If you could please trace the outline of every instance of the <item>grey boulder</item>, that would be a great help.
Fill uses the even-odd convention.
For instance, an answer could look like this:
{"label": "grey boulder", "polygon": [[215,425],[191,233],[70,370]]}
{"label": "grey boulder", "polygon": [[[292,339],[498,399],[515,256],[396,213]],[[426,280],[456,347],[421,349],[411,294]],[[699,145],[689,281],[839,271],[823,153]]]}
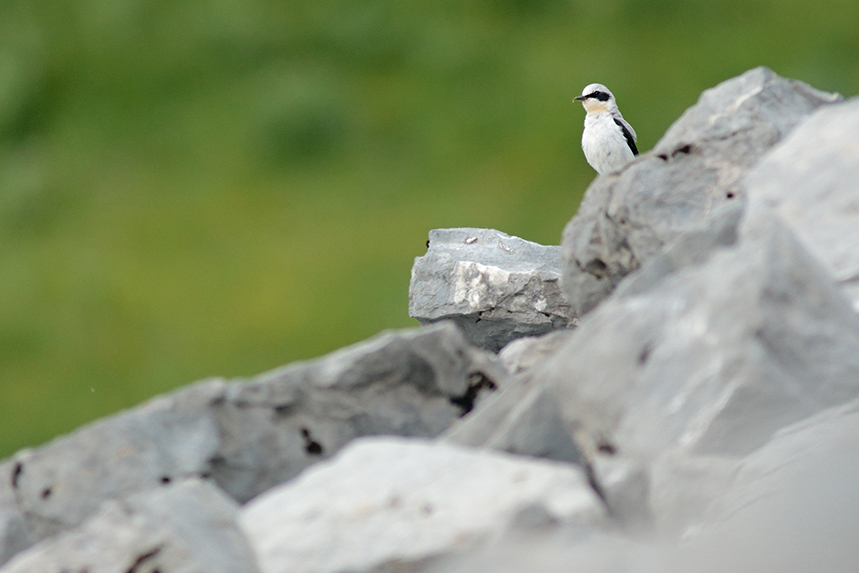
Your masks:
{"label": "grey boulder", "polygon": [[496,352],[512,340],[525,336],[537,335],[574,325],[574,317],[558,283],[561,271],[560,250],[558,246],[545,246],[489,229],[458,228],[432,230],[429,235],[428,250],[424,256],[416,258],[412,269],[409,293],[409,315],[425,326],[441,320],[451,320],[459,326],[472,344]]}
{"label": "grey boulder", "polygon": [[10,486],[17,509],[25,516],[27,528],[34,541],[41,539],[82,523],[93,514],[104,500],[123,498],[135,493],[159,487],[186,477],[206,475],[210,460],[219,452],[219,432],[214,416],[204,406],[223,392],[223,383],[206,382],[151,401],[139,407],[93,423],[37,449],[24,450],[13,456],[4,485]]}
{"label": "grey boulder", "polygon": [[714,501],[687,532],[681,549],[671,556],[669,570],[713,572],[804,571],[853,572],[859,559],[859,546],[855,541],[859,525],[859,420],[859,402],[854,401],[824,411],[813,417],[785,428],[778,432],[768,444],[753,452],[738,463],[731,475],[717,487]]}
{"label": "grey boulder", "polygon": [[651,458],[669,450],[711,455],[743,455],[765,443],[776,429],[859,395],[859,319],[824,268],[773,215],[763,212],[743,222],[738,244],[713,253],[703,265],[685,267],[669,276],[653,290],[613,297],[585,319],[568,344],[548,362],[539,375],[553,382],[568,424],[576,426],[595,448]]}
{"label": "grey boulder", "polygon": [[505,383],[506,372],[491,353],[470,346],[452,323],[443,323],[424,329],[415,328],[385,333],[311,362],[291,365],[226,388],[223,398],[212,406],[220,431],[220,450],[212,465],[211,475],[230,495],[242,502],[296,475],[307,466],[332,455],[355,437],[371,435],[387,435],[432,437],[441,433],[487,395]]}
{"label": "grey boulder", "polygon": [[726,204],[743,200],[741,179],[758,160],[816,108],[839,100],[839,95],[819,91],[801,82],[782,78],[766,68],[756,68],[704,92],[696,105],[689,109],[673,124],[651,152],[642,155],[619,172],[598,177],[588,189],[576,215],[565,228],[561,245],[563,265],[561,286],[575,314],[580,316],[592,309],[616,287],[619,282],[683,233],[708,227],[710,218]]}
{"label": "grey boulder", "polygon": [[[859,396],[859,318],[823,266],[807,252],[786,227],[770,213],[760,211],[742,222],[737,244],[714,251],[701,265],[687,266],[663,278],[652,290],[630,288],[617,292],[583,320],[572,339],[536,375],[552,382],[566,422],[584,451],[627,458],[649,472],[649,485],[634,479],[615,494],[622,499],[641,499],[637,492],[647,489],[648,506],[660,528],[685,527],[709,502],[699,491],[717,491],[731,465],[723,460],[738,459],[764,444],[782,427]],[[641,511],[629,506],[618,513],[636,514]],[[600,464],[596,464],[596,482],[601,484]]]}
{"label": "grey boulder", "polygon": [[455,326],[450,323],[386,333],[310,362],[295,364],[248,380],[227,383],[222,380],[205,381],[155,399],[136,408],[93,423],[41,447],[21,451],[0,466],[4,476],[0,484],[0,522],[5,557],[34,542],[84,523],[106,500],[122,498],[192,477],[210,478],[235,500],[242,502],[298,474],[305,467],[330,456],[350,440],[363,435],[390,434],[410,436],[437,436],[496,387],[503,386],[506,374],[493,354],[470,346]]}
{"label": "grey boulder", "polygon": [[257,555],[262,573],[400,570],[418,569],[433,558],[473,547],[505,530],[510,524],[535,505],[552,520],[589,526],[604,520],[603,507],[587,483],[586,475],[576,466],[459,447],[445,443],[387,437],[359,439],[333,459],[309,469],[294,481],[269,491],[245,506],[239,520]]}
{"label": "grey boulder", "polygon": [[41,542],[16,556],[0,570],[4,573],[23,573],[59,571],[98,573],[162,572],[251,573],[257,571],[256,559],[237,524],[238,506],[213,485],[197,480],[189,480],[119,500],[108,501],[85,525]]}
{"label": "grey boulder", "polygon": [[749,198],[749,209],[768,208],[776,212],[798,237],[805,247],[820,260],[848,294],[855,308],[859,309],[859,193],[856,188],[859,177],[859,98],[822,108],[809,117],[748,174],[745,184]]}

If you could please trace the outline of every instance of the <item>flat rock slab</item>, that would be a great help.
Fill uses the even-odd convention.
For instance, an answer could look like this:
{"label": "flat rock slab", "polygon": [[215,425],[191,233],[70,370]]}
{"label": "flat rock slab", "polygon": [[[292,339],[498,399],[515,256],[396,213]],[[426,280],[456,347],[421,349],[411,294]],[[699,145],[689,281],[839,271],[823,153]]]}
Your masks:
{"label": "flat rock slab", "polygon": [[368,571],[397,563],[401,566],[471,547],[502,531],[523,508],[539,505],[558,521],[592,524],[604,518],[602,505],[588,484],[585,474],[576,466],[465,448],[439,442],[393,438],[366,438],[355,442],[334,459],[313,467],[292,482],[264,494],[246,506],[239,520],[258,556],[263,573]]}
{"label": "flat rock slab", "polygon": [[619,172],[598,177],[587,190],[577,214],[565,228],[561,245],[563,265],[562,288],[575,313],[580,316],[594,308],[625,277],[662,250],[664,246],[689,231],[708,227],[710,218],[727,204],[743,200],[742,178],[758,160],[816,108],[841,100],[839,95],[819,91],[801,82],[781,78],[766,68],[756,68],[704,92],[696,105],[689,109],[670,128],[652,151],[641,155]]}
{"label": "flat rock slab", "polygon": [[544,246],[491,229],[456,228],[431,230],[429,234],[428,251],[424,256],[416,258],[412,270],[409,295],[409,314],[423,326],[442,320],[453,320],[472,344],[496,352],[512,340],[525,336],[537,335],[574,325],[574,318],[558,284],[561,271],[560,248],[556,246]]}
{"label": "flat rock slab", "polygon": [[213,485],[199,480],[189,480],[119,500],[108,501],[86,524],[39,543],[15,557],[1,569],[2,573],[68,572],[109,573],[177,572],[238,573],[253,573],[257,571],[255,558],[244,536],[237,526],[238,506]]}

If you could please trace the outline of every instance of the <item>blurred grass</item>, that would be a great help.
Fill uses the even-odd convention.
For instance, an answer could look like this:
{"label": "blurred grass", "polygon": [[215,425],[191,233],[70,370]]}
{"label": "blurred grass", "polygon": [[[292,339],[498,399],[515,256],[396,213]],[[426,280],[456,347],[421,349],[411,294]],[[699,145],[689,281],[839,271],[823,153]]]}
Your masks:
{"label": "blurred grass", "polygon": [[150,0],[2,0],[0,8],[0,457],[68,431],[83,423],[202,377],[250,375],[294,360],[310,358],[388,329],[415,325],[407,315],[408,279],[413,258],[422,254],[429,229],[458,226],[492,227],[546,244],[555,244],[593,175],[579,149],[583,111],[570,102],[586,83],[609,84],[647,151],[703,89],[758,65],[849,96],[859,90],[859,4],[850,0],[690,0],[609,0],[597,3],[566,0],[397,1],[393,0],[210,0],[185,4]]}

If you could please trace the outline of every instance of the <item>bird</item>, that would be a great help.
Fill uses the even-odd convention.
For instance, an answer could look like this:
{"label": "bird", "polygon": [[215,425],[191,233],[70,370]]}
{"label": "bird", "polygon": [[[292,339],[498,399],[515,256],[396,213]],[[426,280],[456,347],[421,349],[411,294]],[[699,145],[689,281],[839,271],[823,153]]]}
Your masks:
{"label": "bird", "polygon": [[636,133],[632,127],[623,117],[617,106],[614,95],[604,85],[595,83],[585,87],[580,96],[575,97],[573,101],[581,101],[587,113],[584,122],[584,129],[582,137],[582,148],[587,161],[600,175],[621,169],[639,153],[636,144]]}

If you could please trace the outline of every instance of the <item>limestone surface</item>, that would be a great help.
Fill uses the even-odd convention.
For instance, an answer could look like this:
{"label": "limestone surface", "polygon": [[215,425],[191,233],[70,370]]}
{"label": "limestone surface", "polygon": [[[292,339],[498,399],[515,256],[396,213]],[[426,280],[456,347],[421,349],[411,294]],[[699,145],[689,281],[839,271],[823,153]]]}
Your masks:
{"label": "limestone surface", "polygon": [[453,320],[472,344],[496,352],[512,340],[525,336],[537,335],[574,325],[574,318],[558,284],[561,270],[559,247],[541,245],[491,229],[458,228],[430,231],[427,254],[416,258],[412,270],[409,295],[409,315],[425,326],[440,320]]}
{"label": "limestone surface", "polygon": [[359,439],[332,460],[311,469],[292,482],[262,495],[243,510],[240,522],[256,552],[262,573],[362,571],[406,567],[411,563],[425,563],[432,557],[466,549],[502,531],[522,510],[537,504],[557,520],[586,524],[598,523],[604,516],[602,505],[588,484],[585,475],[579,467],[440,443],[387,437]]}
{"label": "limestone surface", "polygon": [[563,266],[561,286],[575,314],[580,316],[592,309],[615,288],[620,281],[684,233],[708,227],[711,216],[726,204],[744,200],[741,179],[768,151],[817,108],[841,100],[839,95],[819,91],[801,82],[781,78],[766,68],[756,68],[704,92],[696,105],[685,112],[669,129],[652,151],[641,155],[621,171],[598,177],[587,190],[577,213],[564,230],[561,246]]}

